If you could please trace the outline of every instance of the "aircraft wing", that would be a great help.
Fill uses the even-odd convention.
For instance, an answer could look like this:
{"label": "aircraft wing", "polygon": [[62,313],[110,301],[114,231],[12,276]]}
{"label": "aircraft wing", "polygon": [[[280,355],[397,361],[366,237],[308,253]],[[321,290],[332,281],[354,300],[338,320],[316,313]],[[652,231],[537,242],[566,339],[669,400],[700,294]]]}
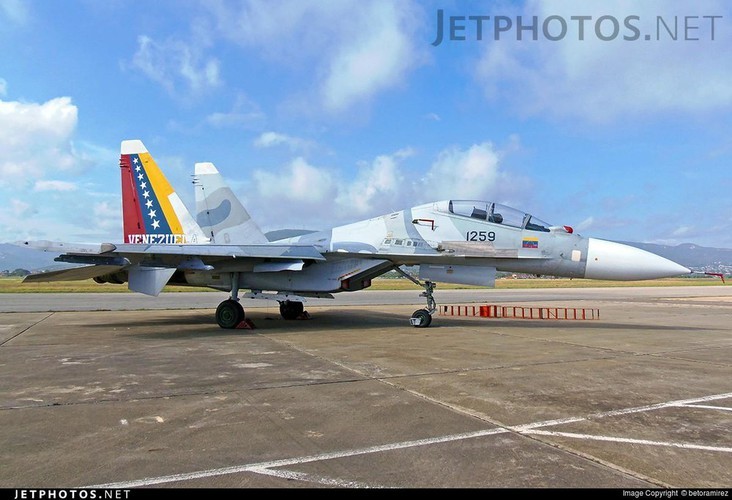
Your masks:
{"label": "aircraft wing", "polygon": [[166,244],[113,244],[91,245],[43,241],[39,242],[17,242],[22,246],[53,252],[64,251],[54,260],[87,265],[74,268],[33,274],[26,277],[23,282],[37,282],[90,279],[125,271],[130,279],[128,285],[131,290],[157,296],[177,269],[190,269],[213,270],[224,262],[227,268],[249,265],[256,271],[301,270],[305,260],[324,261],[325,257],[313,246],[278,244],[242,245],[188,244],[184,245]]}
{"label": "aircraft wing", "polygon": [[325,260],[325,258],[314,246],[306,245],[269,244],[255,245],[218,245],[214,244],[194,245],[189,244],[183,245],[160,245],[120,244],[115,246],[114,253],[124,256],[129,255],[141,255],[150,254],[189,257],[253,258],[258,259],[282,259]]}
{"label": "aircraft wing", "polygon": [[123,266],[107,265],[87,265],[78,267],[38,273],[27,275],[22,282],[38,282],[61,281],[69,281],[90,279],[96,277],[116,272],[124,268]]}
{"label": "aircraft wing", "polygon": [[312,245],[272,244],[247,245],[185,244],[84,244],[46,241],[22,241],[14,244],[38,250],[62,253],[70,258],[60,261],[96,264],[108,264],[125,265],[119,258],[127,256],[138,256],[147,254],[189,257],[216,257],[274,259],[290,259],[325,260],[324,256]]}

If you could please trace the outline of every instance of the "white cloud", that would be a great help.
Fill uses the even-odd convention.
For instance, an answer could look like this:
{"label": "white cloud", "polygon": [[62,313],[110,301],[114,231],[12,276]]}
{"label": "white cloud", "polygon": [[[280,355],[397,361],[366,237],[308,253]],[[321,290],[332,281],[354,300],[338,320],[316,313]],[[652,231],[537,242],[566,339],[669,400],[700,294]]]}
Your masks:
{"label": "white cloud", "polygon": [[596,223],[593,216],[589,216],[572,228],[576,231],[581,232],[591,230],[595,227]]}
{"label": "white cloud", "polygon": [[94,223],[98,229],[107,231],[113,234],[117,234],[121,233],[122,223],[122,216],[119,204],[106,201],[94,203],[93,210],[94,217],[93,219]]}
{"label": "white cloud", "polygon": [[21,0],[0,0],[0,12],[9,20],[17,24],[25,24],[28,18],[28,2]]}
{"label": "white cloud", "polygon": [[255,125],[263,121],[266,117],[257,104],[249,99],[244,94],[239,94],[232,108],[229,112],[216,112],[209,114],[206,118],[206,123],[212,126],[217,127],[246,126]]}
{"label": "white cloud", "polygon": [[253,174],[257,192],[264,198],[279,202],[283,200],[291,200],[297,202],[310,204],[328,201],[332,196],[334,185],[332,176],[325,168],[319,168],[309,164],[303,158],[299,157],[293,160],[283,172],[270,172],[257,169]]}
{"label": "white cloud", "polygon": [[74,151],[70,139],[77,123],[77,107],[73,105],[69,97],[59,97],[41,104],[0,100],[0,128],[3,132],[0,136],[0,148],[3,152],[0,162],[0,184],[7,183],[12,179],[23,180],[38,178],[48,171],[68,170],[80,166],[80,160]]}
{"label": "white cloud", "polygon": [[333,111],[340,111],[359,101],[370,98],[376,93],[400,84],[409,70],[416,66],[420,58],[416,55],[412,37],[405,36],[405,28],[409,31],[409,24],[405,15],[409,13],[409,9],[402,11],[398,8],[399,3],[374,3],[367,4],[371,7],[363,12],[364,17],[357,25],[357,29],[351,32],[350,39],[334,54],[321,87],[323,101],[327,108]]}
{"label": "white cloud", "polygon": [[254,142],[254,146],[261,148],[266,148],[275,146],[281,144],[287,143],[291,139],[287,135],[269,131],[261,134]]}
{"label": "white cloud", "polygon": [[261,210],[259,222],[265,230],[285,227],[316,229],[352,222],[358,218],[379,214],[394,209],[407,207],[405,200],[413,197],[412,182],[405,182],[399,162],[412,154],[411,149],[406,148],[391,155],[380,155],[371,162],[361,162],[355,178],[348,178],[344,173],[332,168],[315,166],[298,156],[281,169],[253,171],[251,187],[245,190],[253,208],[252,215],[256,218],[257,207]]}
{"label": "white cloud", "polygon": [[506,186],[499,186],[499,180],[502,175],[499,167],[501,155],[489,141],[479,144],[475,144],[464,151],[456,147],[446,149],[439,153],[438,157],[422,180],[421,185],[422,192],[430,199],[462,198],[467,199],[494,199],[497,188]]}
{"label": "white cloud", "polygon": [[145,35],[140,35],[138,39],[138,48],[132,59],[132,65],[153,81],[159,83],[171,94],[175,94],[180,91],[180,87],[195,93],[220,85],[220,75],[219,62],[216,58],[203,56],[201,47],[178,40],[169,39],[160,43]]}
{"label": "white cloud", "polygon": [[227,127],[244,125],[248,125],[261,119],[264,115],[260,113],[250,112],[251,113],[233,112],[234,111],[226,113],[218,112],[211,113],[207,116],[205,121],[210,125],[221,128],[222,127]]}
{"label": "white cloud", "polygon": [[[119,154],[86,142],[72,142],[78,119],[78,110],[69,97],[60,97],[39,103],[0,100],[0,148],[3,152],[0,162],[0,201],[9,200],[0,210],[0,228],[12,239],[18,239],[22,236],[45,239],[61,239],[68,240],[76,235],[86,235],[95,228],[95,220],[85,220],[90,208],[86,205],[89,194],[83,185],[73,179],[79,174],[96,165],[102,164],[106,166],[115,164]],[[71,181],[64,179],[64,175],[73,177]],[[84,190],[86,196],[79,196],[78,192]],[[69,218],[70,213],[78,216]]]}
{"label": "white cloud", "polygon": [[[45,192],[42,196],[31,190],[24,190],[19,193],[17,198],[11,198],[5,206],[0,205],[0,231],[10,241],[22,239],[43,239],[65,241],[93,242],[108,241],[112,242],[121,241],[121,230],[122,226],[119,193],[105,193],[86,191],[90,186],[79,185],[79,190]],[[5,191],[0,190],[0,201]],[[78,195],[84,189],[83,196]]]}
{"label": "white cloud", "polygon": [[417,153],[411,148],[403,148],[391,154],[380,155],[369,161],[359,162],[354,176],[342,170],[314,166],[299,157],[280,169],[255,171],[252,175],[252,184],[244,190],[251,199],[252,216],[261,218],[262,227],[268,229],[287,227],[324,228],[382,214],[439,199],[486,199],[506,203],[513,202],[522,203],[535,192],[527,188],[528,180],[518,175],[507,176],[500,168],[503,157],[518,148],[518,137],[511,137],[505,149],[498,149],[489,141],[462,149],[457,147],[445,149],[439,153],[428,172],[424,176],[413,175],[406,161]]}
{"label": "white cloud", "polygon": [[357,215],[366,215],[372,213],[376,207],[386,211],[396,209],[401,202],[399,195],[404,186],[404,178],[396,160],[403,157],[396,154],[392,156],[386,155],[380,155],[370,164],[361,164],[357,178],[354,181],[342,187],[335,202],[348,212]]}
{"label": "white cloud", "polygon": [[31,205],[23,201],[14,198],[10,200],[10,205],[11,213],[16,217],[22,217],[34,213],[35,211]]}
{"label": "white cloud", "polygon": [[683,237],[689,234],[690,233],[694,232],[694,228],[689,226],[679,226],[672,232],[672,236],[677,237]]}
{"label": "white cloud", "polygon": [[77,189],[77,185],[74,183],[66,181],[54,180],[39,180],[35,182],[34,191],[73,191]]}
{"label": "white cloud", "polygon": [[283,145],[294,151],[296,150],[305,151],[311,149],[314,145],[311,141],[288,135],[270,131],[260,134],[254,141],[254,146],[260,148],[268,148]]}
{"label": "white cloud", "polygon": [[[271,2],[259,0],[248,0],[233,7],[229,4],[215,3],[207,5],[217,20],[216,33],[246,48],[254,48],[257,56],[273,60],[296,72],[311,75],[302,87],[314,86],[319,103],[328,111],[339,112],[369,100],[377,94],[400,85],[410,71],[426,60],[426,48],[417,47],[417,32],[421,10],[414,2],[379,0],[367,2],[348,0],[329,2],[318,0],[297,0],[279,4],[281,8],[272,8]],[[312,95],[308,95],[305,100],[312,101]]]}
{"label": "white cloud", "polygon": [[[707,112],[732,105],[732,66],[728,65],[727,56],[732,48],[732,36],[722,28],[721,22],[732,15],[729,2],[713,1],[692,4],[678,0],[652,0],[630,3],[621,1],[590,3],[580,0],[568,0],[560,3],[547,0],[529,0],[522,11],[525,16],[538,16],[539,22],[555,14],[567,20],[568,32],[564,39],[555,42],[545,40],[539,25],[539,40],[516,40],[516,30],[507,33],[498,41],[483,42],[487,50],[476,68],[476,73],[490,99],[506,99],[524,114],[536,115],[546,113],[562,117],[575,117],[594,122],[606,122],[659,113],[688,113]],[[662,16],[670,24],[677,15],[682,26],[686,15],[720,15],[724,18],[716,21],[715,40],[711,41],[711,20],[701,18],[693,22],[701,27],[691,32],[691,36],[698,36],[700,41],[684,40],[683,28],[679,28],[679,39],[670,41],[661,27],[661,40],[656,40],[657,16]],[[612,15],[620,21],[619,36],[613,41],[600,41],[595,34],[595,22],[601,15]],[[625,41],[622,37],[635,35],[623,25],[625,17],[633,15],[640,16],[639,21],[632,21],[642,32],[638,41]],[[577,24],[570,16],[592,15],[585,28],[585,40],[578,40]],[[605,34],[612,32],[610,22],[600,26]],[[644,38],[647,33],[653,38],[648,42]]]}
{"label": "white cloud", "polygon": [[416,152],[414,148],[410,147],[406,147],[398,150],[393,154],[394,157],[398,159],[405,159],[416,155]]}

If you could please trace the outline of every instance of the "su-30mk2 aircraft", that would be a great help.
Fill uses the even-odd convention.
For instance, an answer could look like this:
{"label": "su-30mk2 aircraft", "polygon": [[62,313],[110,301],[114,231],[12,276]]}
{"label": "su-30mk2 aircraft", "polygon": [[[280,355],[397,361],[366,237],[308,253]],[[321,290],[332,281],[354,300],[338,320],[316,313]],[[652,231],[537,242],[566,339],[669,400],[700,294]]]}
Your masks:
{"label": "su-30mk2 aircraft", "polygon": [[[196,218],[190,214],[140,140],[122,141],[120,162],[123,204],[124,243],[90,244],[23,242],[19,244],[47,251],[64,252],[56,261],[84,264],[80,267],[29,275],[25,282],[90,279],[103,283],[128,283],[128,289],[156,297],[167,284],[207,287],[230,292],[230,297],[218,306],[215,319],[221,328],[235,328],[245,320],[245,313],[239,301],[239,290],[248,290],[244,297],[278,300],[283,319],[295,319],[303,313],[303,302],[309,297],[332,298],[334,293],[356,291],[369,287],[373,279],[393,269],[423,288],[427,306],[414,312],[409,322],[416,327],[429,327],[436,308],[433,293],[435,282],[493,286],[497,270],[577,278],[620,280],[652,279],[687,274],[691,270],[657,255],[630,246],[575,234],[569,226],[553,226],[521,211],[488,201],[447,200],[434,202],[323,231],[309,233],[269,241],[210,162],[195,165]],[[419,266],[419,279],[407,274],[401,266]]]}

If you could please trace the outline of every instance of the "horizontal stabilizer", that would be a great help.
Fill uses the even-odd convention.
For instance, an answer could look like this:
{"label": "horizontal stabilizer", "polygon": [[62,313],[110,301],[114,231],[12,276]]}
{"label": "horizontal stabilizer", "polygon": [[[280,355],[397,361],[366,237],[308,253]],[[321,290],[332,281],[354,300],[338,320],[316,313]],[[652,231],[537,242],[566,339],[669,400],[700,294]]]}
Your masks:
{"label": "horizontal stabilizer", "polygon": [[119,244],[116,251],[122,255],[129,254],[143,254],[178,255],[204,257],[258,258],[281,259],[288,259],[292,260],[299,259],[317,260],[321,261],[326,259],[315,247],[307,245],[217,245],[213,244],[199,245],[145,245]]}
{"label": "horizontal stabilizer", "polygon": [[175,268],[155,267],[148,267],[136,265],[132,267],[128,270],[128,288],[133,291],[157,297],[164,287],[175,272]]}
{"label": "horizontal stabilizer", "polygon": [[90,265],[67,269],[31,274],[24,278],[23,283],[38,282],[64,281],[83,280],[89,279],[120,271],[125,266],[107,265]]}

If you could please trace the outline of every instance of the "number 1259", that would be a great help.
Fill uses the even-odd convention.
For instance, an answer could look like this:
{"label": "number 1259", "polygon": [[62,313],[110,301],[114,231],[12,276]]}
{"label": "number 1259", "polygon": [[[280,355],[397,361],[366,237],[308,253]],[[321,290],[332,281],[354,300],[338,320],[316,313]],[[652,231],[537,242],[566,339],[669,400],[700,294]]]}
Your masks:
{"label": "number 1259", "polygon": [[466,234],[466,241],[495,241],[495,232],[491,231],[490,232],[482,231],[468,231]]}

